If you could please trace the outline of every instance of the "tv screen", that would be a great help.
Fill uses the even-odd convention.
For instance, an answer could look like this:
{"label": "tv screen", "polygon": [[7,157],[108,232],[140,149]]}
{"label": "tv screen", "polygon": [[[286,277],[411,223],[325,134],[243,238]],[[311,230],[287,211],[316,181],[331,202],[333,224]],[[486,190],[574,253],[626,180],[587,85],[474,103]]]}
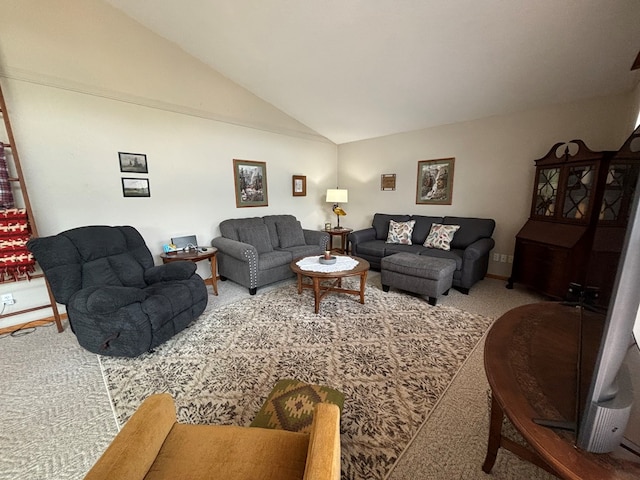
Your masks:
{"label": "tv screen", "polygon": [[[636,185],[634,198],[630,214],[623,248],[618,267],[610,303],[608,307],[601,340],[598,345],[597,356],[590,381],[585,403],[579,411],[577,439],[577,446],[589,452],[602,453],[614,451],[622,443],[632,412],[632,405],[635,397],[636,404],[640,403],[640,391],[633,392],[632,383],[637,382],[640,372],[637,363],[633,364],[633,353],[638,353],[638,345],[634,340],[633,334],[635,328],[636,338],[640,337],[639,315],[640,297],[640,211],[639,207],[640,179]],[[628,142],[638,139],[636,151],[640,151],[640,129],[637,129]],[[632,424],[640,423],[640,418],[635,418]]]}

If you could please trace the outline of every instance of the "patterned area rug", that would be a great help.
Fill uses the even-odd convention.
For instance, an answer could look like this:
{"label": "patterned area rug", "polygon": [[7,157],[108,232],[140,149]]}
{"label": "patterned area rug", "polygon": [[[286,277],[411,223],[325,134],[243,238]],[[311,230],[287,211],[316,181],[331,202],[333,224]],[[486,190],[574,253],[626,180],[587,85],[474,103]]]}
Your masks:
{"label": "patterned area rug", "polygon": [[249,425],[274,385],[280,378],[291,378],[332,387],[346,394],[341,422],[342,438],[342,479],[383,479],[429,415],[474,347],[491,324],[491,319],[444,306],[430,307],[425,300],[393,291],[385,293],[376,287],[367,286],[364,306],[356,296],[331,294],[324,298],[318,315],[314,315],[312,293],[307,289],[299,296],[294,284],[213,311],[152,352],[133,359],[100,357],[117,418],[123,424],[149,394],[168,391],[176,400],[179,422]]}

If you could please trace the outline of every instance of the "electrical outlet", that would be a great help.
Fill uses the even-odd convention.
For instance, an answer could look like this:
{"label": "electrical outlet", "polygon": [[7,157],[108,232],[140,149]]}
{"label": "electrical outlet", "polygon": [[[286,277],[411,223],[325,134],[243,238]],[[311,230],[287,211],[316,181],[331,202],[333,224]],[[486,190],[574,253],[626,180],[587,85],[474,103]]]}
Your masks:
{"label": "electrical outlet", "polygon": [[509,255],[508,258],[508,263],[511,264],[513,263],[513,257],[514,259],[513,255]]}
{"label": "electrical outlet", "polygon": [[500,262],[504,263],[507,262],[507,255],[505,254],[501,254],[500,257]]}
{"label": "electrical outlet", "polygon": [[0,296],[0,303],[5,304],[11,305],[15,303],[15,301],[12,294],[11,293],[7,293]]}
{"label": "electrical outlet", "polygon": [[498,253],[494,253],[493,256],[493,261],[498,262],[500,258],[500,254]]}

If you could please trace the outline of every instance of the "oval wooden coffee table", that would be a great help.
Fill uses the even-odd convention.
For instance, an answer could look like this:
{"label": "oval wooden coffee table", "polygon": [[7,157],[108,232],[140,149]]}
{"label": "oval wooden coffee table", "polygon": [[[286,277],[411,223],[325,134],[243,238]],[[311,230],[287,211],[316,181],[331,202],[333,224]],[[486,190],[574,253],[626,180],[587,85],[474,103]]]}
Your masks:
{"label": "oval wooden coffee table", "polygon": [[[320,272],[309,270],[304,270],[296,264],[305,257],[295,259],[291,262],[290,266],[293,272],[297,274],[298,294],[301,294],[304,288],[313,289],[315,304],[315,314],[319,312],[320,302],[328,292],[333,292],[351,294],[360,296],[360,303],[364,305],[364,294],[367,274],[371,265],[364,259],[358,257],[350,256],[348,257],[358,262],[356,266],[348,270],[343,270],[331,272]],[[360,276],[360,290],[355,290],[342,288],[342,279],[350,276]],[[311,280],[311,284],[302,281],[304,276]],[[328,284],[322,282],[330,282]]]}

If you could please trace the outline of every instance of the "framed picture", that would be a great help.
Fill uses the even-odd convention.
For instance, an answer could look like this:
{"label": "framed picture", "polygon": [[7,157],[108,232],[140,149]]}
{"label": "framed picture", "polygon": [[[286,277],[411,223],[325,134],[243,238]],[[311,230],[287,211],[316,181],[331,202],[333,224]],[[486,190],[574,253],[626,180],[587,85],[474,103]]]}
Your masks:
{"label": "framed picture", "polygon": [[324,228],[326,231],[330,231],[332,228],[332,227],[331,223],[325,223]]}
{"label": "framed picture", "polygon": [[119,152],[120,171],[128,173],[148,173],[147,160],[146,155],[144,154],[129,153]]}
{"label": "framed picture", "polygon": [[454,166],[455,158],[447,158],[443,159],[418,161],[416,200],[416,204],[431,204],[452,205],[452,199],[454,172]]}
{"label": "framed picture", "polygon": [[394,191],[396,188],[396,174],[382,174],[381,177],[381,190],[384,191]]}
{"label": "framed picture", "polygon": [[237,208],[250,207],[268,206],[267,176],[266,167],[266,162],[242,160],[234,159],[233,161],[236,201]]}
{"label": "framed picture", "polygon": [[306,196],[306,176],[293,175],[292,180],[292,192],[293,196]]}
{"label": "framed picture", "polygon": [[150,191],[149,180],[145,178],[122,178],[123,197],[150,197]]}

